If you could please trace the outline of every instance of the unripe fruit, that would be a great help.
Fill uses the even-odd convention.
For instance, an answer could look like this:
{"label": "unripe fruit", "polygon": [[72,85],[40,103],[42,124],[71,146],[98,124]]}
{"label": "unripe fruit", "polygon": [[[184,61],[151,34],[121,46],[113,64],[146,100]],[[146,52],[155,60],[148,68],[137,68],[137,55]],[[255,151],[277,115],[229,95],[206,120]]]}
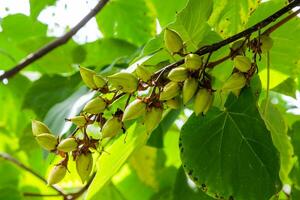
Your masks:
{"label": "unripe fruit", "polygon": [[206,114],[208,112],[212,105],[213,104],[214,96],[211,94],[207,105],[203,111],[203,114]]}
{"label": "unripe fruit", "polygon": [[76,162],[76,166],[77,172],[81,179],[82,183],[84,183],[87,179],[89,176],[92,170],[93,164],[93,159],[92,154],[93,153],[89,152],[85,154],[81,154],[77,157]]}
{"label": "unripe fruit", "polygon": [[96,89],[97,87],[94,82],[93,76],[96,74],[93,70],[87,69],[89,68],[80,67],[80,73],[83,81],[88,87],[92,89]]}
{"label": "unripe fruit", "polygon": [[64,165],[58,165],[54,167],[51,171],[48,178],[48,185],[52,185],[57,183],[59,182],[65,177],[67,169]]}
{"label": "unripe fruit", "polygon": [[106,121],[102,128],[102,138],[111,137],[113,137],[119,133],[122,129],[122,122],[116,117],[112,117],[112,118]]}
{"label": "unripe fruit", "polygon": [[165,102],[168,107],[172,109],[178,109],[180,107],[180,103],[178,99],[170,99]]}
{"label": "unripe fruit", "polygon": [[178,83],[176,82],[172,82],[172,81],[170,82],[166,85],[164,86],[163,90],[160,95],[160,100],[167,100],[171,99],[175,97],[179,94],[180,90],[180,87]]}
{"label": "unripe fruit", "polygon": [[246,80],[245,76],[241,73],[235,73],[233,74],[229,77],[229,78],[224,84],[222,88],[222,91],[230,91],[228,92],[238,90],[242,88],[246,85]]}
{"label": "unripe fruit", "polygon": [[170,51],[172,53],[176,53],[181,52],[184,46],[183,47],[183,42],[181,38],[178,33],[173,30],[166,28],[164,34],[164,39],[165,45],[168,51]]}
{"label": "unripe fruit", "polygon": [[145,82],[146,82],[150,80],[152,75],[151,72],[147,69],[146,68],[146,67],[139,65],[136,69],[135,71],[138,78]]}
{"label": "unripe fruit", "polygon": [[[231,48],[233,51],[237,51],[239,48],[239,52],[238,50],[237,54],[241,55],[245,52],[247,47],[246,48],[246,43],[242,40],[237,40],[239,41],[235,41],[232,45]],[[242,45],[244,46],[241,46]]]}
{"label": "unripe fruit", "polygon": [[146,112],[144,120],[144,125],[145,123],[147,133],[151,133],[159,124],[161,120],[163,112],[163,109],[154,107],[148,111]]}
{"label": "unripe fruit", "polygon": [[41,134],[40,134],[35,137],[39,145],[45,149],[49,151],[54,150],[56,148],[57,144],[58,144],[57,139],[54,135],[47,133],[43,133]]}
{"label": "unripe fruit", "polygon": [[184,67],[178,67],[176,68],[171,70],[168,75],[168,79],[175,82],[181,82],[187,79],[188,75],[188,70]]}
{"label": "unripe fruit", "polygon": [[196,95],[194,105],[194,111],[196,115],[200,115],[199,114],[204,112],[209,104],[211,98],[211,94],[206,88],[202,88],[200,89],[199,89]]}
{"label": "unripe fruit", "polygon": [[32,131],[34,136],[36,136],[43,133],[51,133],[51,132],[47,125],[41,122],[36,120],[32,120]]}
{"label": "unripe fruit", "polygon": [[194,78],[190,78],[184,81],[183,90],[183,103],[186,104],[187,104],[189,100],[193,97],[197,90],[198,86],[198,81]]}
{"label": "unripe fruit", "polygon": [[60,151],[66,152],[70,152],[76,150],[78,146],[78,144],[76,140],[77,139],[70,137],[72,138],[67,138],[63,140],[58,144],[57,149]]}
{"label": "unripe fruit", "polygon": [[123,116],[122,121],[125,121],[135,119],[139,117],[145,113],[146,109],[146,105],[142,100],[138,99],[135,100],[128,104],[124,112]]}
{"label": "unripe fruit", "polygon": [[188,54],[185,58],[185,66],[187,69],[194,70],[200,69],[202,66],[202,57],[196,54]]}
{"label": "unripe fruit", "polygon": [[93,99],[88,102],[83,109],[83,111],[91,114],[96,114],[100,113],[104,111],[107,105],[107,104],[104,100],[104,99],[100,97],[97,97]]}
{"label": "unripe fruit", "polygon": [[95,74],[93,77],[93,80],[97,88],[101,88],[105,86],[106,84],[106,80],[100,75]]}
{"label": "unripe fruit", "polygon": [[261,46],[260,46],[262,53],[266,53],[267,52],[271,49],[273,45],[273,41],[272,38],[266,35],[262,35],[260,38]]}
{"label": "unripe fruit", "polygon": [[76,125],[76,126],[81,127],[85,126],[87,124],[87,120],[85,116],[76,116],[74,117],[69,119],[70,121]]}
{"label": "unripe fruit", "polygon": [[237,68],[239,71],[244,72],[248,72],[250,70],[251,66],[251,61],[248,57],[239,55],[235,57],[233,61],[234,61],[234,65],[236,69]]}
{"label": "unripe fruit", "polygon": [[124,92],[130,93],[134,92],[137,88],[138,84],[138,80],[133,74],[124,72],[120,72],[113,75],[107,77],[110,84],[117,89],[119,89],[123,91]]}

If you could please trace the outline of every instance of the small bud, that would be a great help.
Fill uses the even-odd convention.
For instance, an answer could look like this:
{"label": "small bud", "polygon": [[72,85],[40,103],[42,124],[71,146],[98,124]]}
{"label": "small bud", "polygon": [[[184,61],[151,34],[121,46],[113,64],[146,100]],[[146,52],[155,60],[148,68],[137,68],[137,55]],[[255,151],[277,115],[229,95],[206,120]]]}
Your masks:
{"label": "small bud", "polygon": [[172,98],[174,99],[170,99],[165,102],[168,107],[172,109],[178,109],[180,107],[180,103],[178,99],[176,98]]}
{"label": "small bud", "polygon": [[165,45],[168,51],[170,51],[172,53],[178,53],[182,51],[184,46],[183,47],[183,42],[181,38],[178,33],[173,30],[166,28],[164,32],[164,39]]}
{"label": "small bud", "polygon": [[41,122],[36,120],[32,120],[32,131],[34,136],[36,136],[43,133],[51,133],[51,132],[47,125]]}
{"label": "small bud", "polygon": [[138,85],[138,80],[133,74],[124,72],[120,72],[113,75],[107,77],[108,80],[111,85],[117,89],[119,89],[124,92],[131,93],[135,91],[137,89]]}
{"label": "small bud", "polygon": [[92,170],[93,164],[93,159],[92,154],[93,153],[89,152],[85,154],[80,154],[76,159],[76,166],[77,172],[81,179],[82,183],[84,183],[87,179],[89,176]]}
{"label": "small bud", "polygon": [[188,79],[184,81],[183,90],[183,103],[186,105],[191,98],[193,97],[196,92],[198,88],[198,82],[195,78],[192,78]]}
{"label": "small bud", "polygon": [[150,80],[152,75],[151,72],[147,69],[146,68],[146,67],[139,65],[136,69],[135,71],[138,78],[145,82],[146,82]]}
{"label": "small bud", "polygon": [[87,69],[89,68],[80,67],[80,73],[83,81],[88,87],[92,89],[96,89],[97,87],[94,82],[93,76],[96,74],[93,70]]}
{"label": "small bud", "polygon": [[234,61],[234,65],[236,69],[237,67],[237,69],[242,72],[246,72],[250,70],[251,66],[251,61],[248,57],[240,55],[239,55],[235,57],[233,61]]}
{"label": "small bud", "polygon": [[262,35],[260,38],[261,46],[260,46],[262,53],[266,53],[267,52],[271,49],[273,45],[273,41],[272,38],[266,35]]}
{"label": "small bud", "polygon": [[176,82],[170,81],[172,82],[170,82],[166,85],[164,86],[163,90],[160,95],[160,100],[168,100],[173,98],[177,96],[178,94],[179,96],[180,88],[180,87],[178,83]]}
{"label": "small bud", "polygon": [[67,138],[63,140],[58,144],[57,148],[59,151],[66,152],[70,152],[76,150],[78,146],[78,144],[75,138],[71,137],[72,138]]}
{"label": "small bud", "polygon": [[146,105],[142,100],[138,99],[137,99],[133,101],[126,107],[126,108],[123,115],[122,121],[125,121],[135,119],[139,117],[145,113],[146,109]]}
{"label": "small bud", "polygon": [[232,74],[229,78],[224,84],[222,88],[222,91],[227,91],[229,92],[239,90],[245,86],[246,84],[246,80],[245,76],[241,73],[236,73]]}
{"label": "small bud", "polygon": [[75,117],[68,119],[77,126],[80,127],[82,127],[86,125],[88,121],[87,120],[85,116],[75,116]]}
{"label": "small bud", "polygon": [[200,69],[202,66],[202,57],[196,54],[188,54],[185,58],[185,66],[187,69],[194,70]]}
{"label": "small bud", "polygon": [[51,185],[55,184],[59,182],[65,177],[67,169],[65,166],[60,164],[61,165],[56,165],[51,171],[48,178],[48,185]]}
{"label": "small bud", "polygon": [[119,133],[122,129],[122,122],[116,117],[112,117],[112,118],[106,121],[102,128],[102,138],[111,137],[113,137]]}
{"label": "small bud", "polygon": [[94,74],[93,76],[93,80],[96,86],[96,88],[103,88],[106,84],[106,80],[100,75]]}
{"label": "small bud", "polygon": [[39,145],[43,148],[49,151],[54,150],[56,148],[57,144],[58,144],[57,139],[54,135],[47,133],[43,133],[41,134],[40,134],[35,137]]}
{"label": "small bud", "polygon": [[163,109],[154,107],[145,113],[144,123],[146,127],[147,133],[151,133],[159,124],[161,120],[163,112]]}
{"label": "small bud", "polygon": [[199,114],[204,112],[207,108],[207,107],[211,100],[211,94],[206,88],[203,88],[199,89],[196,95],[194,105],[194,111],[196,115],[200,115]]}
{"label": "small bud", "polygon": [[168,75],[168,79],[175,82],[181,82],[187,79],[188,75],[188,70],[184,67],[178,67],[176,68],[171,70]]}
{"label": "small bud", "polygon": [[83,109],[83,111],[91,114],[98,114],[104,111],[107,105],[107,104],[104,100],[103,98],[98,96],[98,97],[95,98],[91,100],[87,103]]}

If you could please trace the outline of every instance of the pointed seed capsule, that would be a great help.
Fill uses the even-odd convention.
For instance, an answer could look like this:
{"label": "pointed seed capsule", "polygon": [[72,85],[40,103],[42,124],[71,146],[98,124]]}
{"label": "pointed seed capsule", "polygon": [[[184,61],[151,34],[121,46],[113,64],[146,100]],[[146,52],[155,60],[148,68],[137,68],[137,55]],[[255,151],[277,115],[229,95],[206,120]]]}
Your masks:
{"label": "pointed seed capsule", "polygon": [[222,91],[229,91],[227,92],[238,90],[242,88],[246,85],[246,80],[245,76],[241,73],[236,73],[232,74],[229,78],[224,84],[222,88]]}
{"label": "pointed seed capsule", "polygon": [[78,144],[75,138],[71,137],[72,138],[67,138],[61,141],[60,142],[57,147],[58,150],[64,152],[70,152],[76,150],[78,146]]}
{"label": "pointed seed capsule", "polygon": [[68,119],[77,126],[80,127],[82,127],[86,125],[88,121],[87,120],[85,116],[75,116],[75,117]]}
{"label": "pointed seed capsule", "polygon": [[52,185],[57,183],[59,182],[65,177],[67,169],[64,165],[58,165],[54,167],[51,171],[48,177],[48,185]]}
{"label": "pointed seed capsule", "polygon": [[206,114],[209,110],[211,107],[213,103],[214,98],[213,94],[211,94],[209,99],[208,103],[203,112],[203,114]]}
{"label": "pointed seed capsule", "polygon": [[119,89],[123,91],[123,92],[130,93],[134,92],[137,88],[138,84],[138,80],[133,74],[125,72],[120,72],[113,75],[107,77],[108,80],[111,85],[117,89]]}
{"label": "pointed seed capsule", "polygon": [[100,113],[104,111],[107,105],[107,104],[102,97],[97,97],[93,99],[88,102],[83,109],[83,111],[91,114],[96,114]]}
{"label": "pointed seed capsule", "polygon": [[34,136],[36,136],[43,133],[51,133],[51,132],[47,125],[41,122],[36,120],[32,120],[32,131]]}
{"label": "pointed seed capsule", "polygon": [[160,100],[168,100],[173,98],[177,96],[178,94],[179,96],[180,88],[180,87],[178,83],[176,82],[170,81],[172,82],[170,82],[166,85],[164,86],[163,90],[160,95]]}
{"label": "pointed seed capsule", "polygon": [[49,151],[54,150],[56,148],[57,144],[58,144],[57,139],[54,135],[47,133],[44,133],[37,135],[35,138],[40,146],[45,149]]}
{"label": "pointed seed capsule", "polygon": [[81,179],[82,183],[84,183],[87,179],[89,176],[92,170],[93,164],[93,159],[92,154],[93,153],[89,152],[85,154],[80,154],[76,159],[76,168],[77,172]]}
{"label": "pointed seed capsule", "polygon": [[194,111],[196,115],[200,115],[199,114],[204,112],[206,109],[210,101],[211,97],[211,93],[205,88],[200,88],[202,89],[199,89],[196,95],[194,105]]}
{"label": "pointed seed capsule", "polygon": [[136,69],[135,71],[138,78],[145,82],[149,81],[150,80],[152,75],[151,73],[146,67],[139,65]]}
{"label": "pointed seed capsule", "polygon": [[261,44],[260,48],[261,48],[262,53],[265,53],[271,49],[273,45],[273,41],[272,38],[266,35],[262,35],[260,39]]}
{"label": "pointed seed capsule", "polygon": [[93,80],[96,86],[96,88],[103,88],[106,84],[106,80],[100,75],[94,74],[93,76]]}
{"label": "pointed seed capsule", "polygon": [[94,82],[93,76],[96,74],[93,70],[87,69],[89,68],[80,67],[80,73],[83,81],[88,87],[92,89],[96,89],[97,87]]}
{"label": "pointed seed capsule", "polygon": [[184,67],[178,67],[176,68],[171,70],[168,75],[168,79],[175,82],[181,82],[187,79],[188,75],[188,70]]}
{"label": "pointed seed capsule", "polygon": [[178,109],[180,107],[180,103],[178,99],[176,98],[172,98],[174,99],[170,99],[165,102],[168,107],[172,109]]}
{"label": "pointed seed capsule", "polygon": [[173,30],[166,28],[164,32],[164,39],[165,45],[168,51],[170,51],[172,53],[177,53],[182,51],[184,46],[183,47],[183,42],[181,38],[178,33]]}
{"label": "pointed seed capsule", "polygon": [[148,111],[146,112],[144,120],[144,125],[145,123],[147,133],[151,133],[159,124],[161,120],[163,112],[163,109],[154,107]]}
{"label": "pointed seed capsule", "polygon": [[110,137],[114,137],[116,135],[120,132],[121,132],[122,128],[122,123],[117,117],[113,117],[111,118],[105,122],[105,123],[102,128],[102,138]]}
{"label": "pointed seed capsule", "polygon": [[202,66],[202,57],[196,54],[188,54],[185,58],[185,66],[187,69],[194,70],[200,69]]}
{"label": "pointed seed capsule", "polygon": [[198,88],[198,81],[194,78],[190,78],[184,81],[183,90],[183,103],[186,105],[190,99],[194,96]]}
{"label": "pointed seed capsule", "polygon": [[142,100],[138,99],[137,99],[129,103],[125,109],[123,116],[122,121],[125,121],[135,119],[139,117],[145,113],[146,109],[146,105]]}
{"label": "pointed seed capsule", "polygon": [[246,48],[246,44],[243,40],[240,40],[236,41],[232,44],[231,49],[235,51],[237,51],[239,48],[239,51],[237,52],[240,56],[241,55],[245,52],[247,47]]}
{"label": "pointed seed capsule", "polygon": [[239,71],[244,72],[248,72],[250,70],[251,66],[251,61],[248,57],[240,55],[239,55],[235,57],[233,61],[234,63],[235,69],[236,67]]}

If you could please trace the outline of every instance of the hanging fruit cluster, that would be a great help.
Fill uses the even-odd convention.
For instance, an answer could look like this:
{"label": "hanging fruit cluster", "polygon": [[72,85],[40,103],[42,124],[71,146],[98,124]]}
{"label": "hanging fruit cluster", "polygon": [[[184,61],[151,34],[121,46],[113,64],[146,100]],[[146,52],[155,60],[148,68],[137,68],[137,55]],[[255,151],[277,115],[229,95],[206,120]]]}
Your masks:
{"label": "hanging fruit cluster", "polygon": [[[32,121],[32,131],[39,145],[45,149],[62,157],[61,162],[55,165],[53,169],[49,174],[48,183],[53,184],[60,182],[68,171],[67,166],[70,155],[72,156],[76,163],[77,172],[84,183],[91,174],[93,167],[93,159],[92,152],[98,151],[101,146],[101,141],[112,138],[126,130],[125,122],[139,119],[147,132],[149,134],[157,127],[161,120],[165,109],[178,109],[180,104],[181,98],[184,105],[192,105],[194,111],[196,115],[207,113],[213,103],[215,90],[212,87],[212,80],[211,76],[207,71],[209,64],[209,56],[203,56],[193,53],[187,53],[183,41],[177,32],[170,29],[166,29],[164,33],[165,48],[173,55],[178,55],[183,57],[180,65],[172,65],[155,73],[150,72],[148,68],[142,65],[138,66],[134,73],[120,72],[110,76],[104,77],[89,69],[81,67],[80,72],[83,81],[88,87],[96,92],[94,98],[87,102],[82,111],[79,115],[67,120],[72,122],[77,128],[68,138],[62,139],[53,135],[47,126],[41,122],[37,121]],[[231,75],[220,89],[220,92],[234,93],[237,97],[257,70],[256,59],[256,54],[260,54],[269,50],[272,46],[272,40],[267,35],[250,40],[247,38],[243,41],[237,41],[232,45],[230,57],[233,61],[234,68]],[[113,113],[108,112],[116,100],[127,95],[127,100],[125,106],[119,108]],[[99,127],[101,137],[98,139],[94,139],[87,134],[87,129],[90,125]],[[247,47],[252,50],[254,57],[253,61],[245,55]]]}

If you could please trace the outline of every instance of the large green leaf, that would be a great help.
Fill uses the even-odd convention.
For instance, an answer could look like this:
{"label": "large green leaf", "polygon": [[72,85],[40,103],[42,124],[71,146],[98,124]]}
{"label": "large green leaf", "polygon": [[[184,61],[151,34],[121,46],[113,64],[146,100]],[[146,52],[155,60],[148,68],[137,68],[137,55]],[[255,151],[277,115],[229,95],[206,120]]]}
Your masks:
{"label": "large green leaf", "polygon": [[227,199],[231,197],[238,200],[248,200],[267,199],[281,189],[281,183],[279,177],[279,164],[278,153],[272,142],[271,136],[259,114],[256,104],[255,98],[250,88],[244,90],[239,98],[231,94],[226,101],[224,111],[214,108],[209,111],[206,116],[198,116],[192,115],[183,127],[181,133],[180,145],[182,162],[186,172],[194,179],[196,183],[212,194]]}
{"label": "large green leaf", "polygon": [[149,39],[155,34],[155,19],[153,14],[147,4],[146,0],[125,0],[127,1],[119,0],[111,0],[96,18],[101,31],[105,37],[112,37],[126,40],[135,44],[140,45],[144,43]]}
{"label": "large green leaf", "polygon": [[294,149],[295,154],[298,158],[300,161],[300,121],[295,121],[297,122],[293,123],[292,127],[289,133],[291,136],[292,142]]}
{"label": "large green leaf", "polygon": [[288,179],[288,175],[292,168],[293,162],[293,147],[290,140],[289,136],[287,134],[288,128],[283,117],[278,109],[270,102],[266,102],[265,99],[262,103],[261,109],[262,117],[263,118],[268,129],[270,130],[273,142],[280,154],[280,177],[283,182],[286,182]]}
{"label": "large green leaf", "polygon": [[113,144],[105,149],[110,154],[104,154],[98,159],[97,164],[97,174],[88,190],[87,199],[92,199],[97,193],[111,178],[120,168],[127,160],[129,156],[133,153],[133,151],[145,144],[148,136],[147,135],[144,127],[137,124],[133,124],[127,131],[128,137],[127,135],[126,143],[124,143],[124,137],[120,136]]}
{"label": "large green leaf", "polygon": [[38,0],[30,0],[30,13],[31,17],[36,18],[37,18],[40,12],[47,6],[54,4],[56,0],[42,0],[44,1]]}

